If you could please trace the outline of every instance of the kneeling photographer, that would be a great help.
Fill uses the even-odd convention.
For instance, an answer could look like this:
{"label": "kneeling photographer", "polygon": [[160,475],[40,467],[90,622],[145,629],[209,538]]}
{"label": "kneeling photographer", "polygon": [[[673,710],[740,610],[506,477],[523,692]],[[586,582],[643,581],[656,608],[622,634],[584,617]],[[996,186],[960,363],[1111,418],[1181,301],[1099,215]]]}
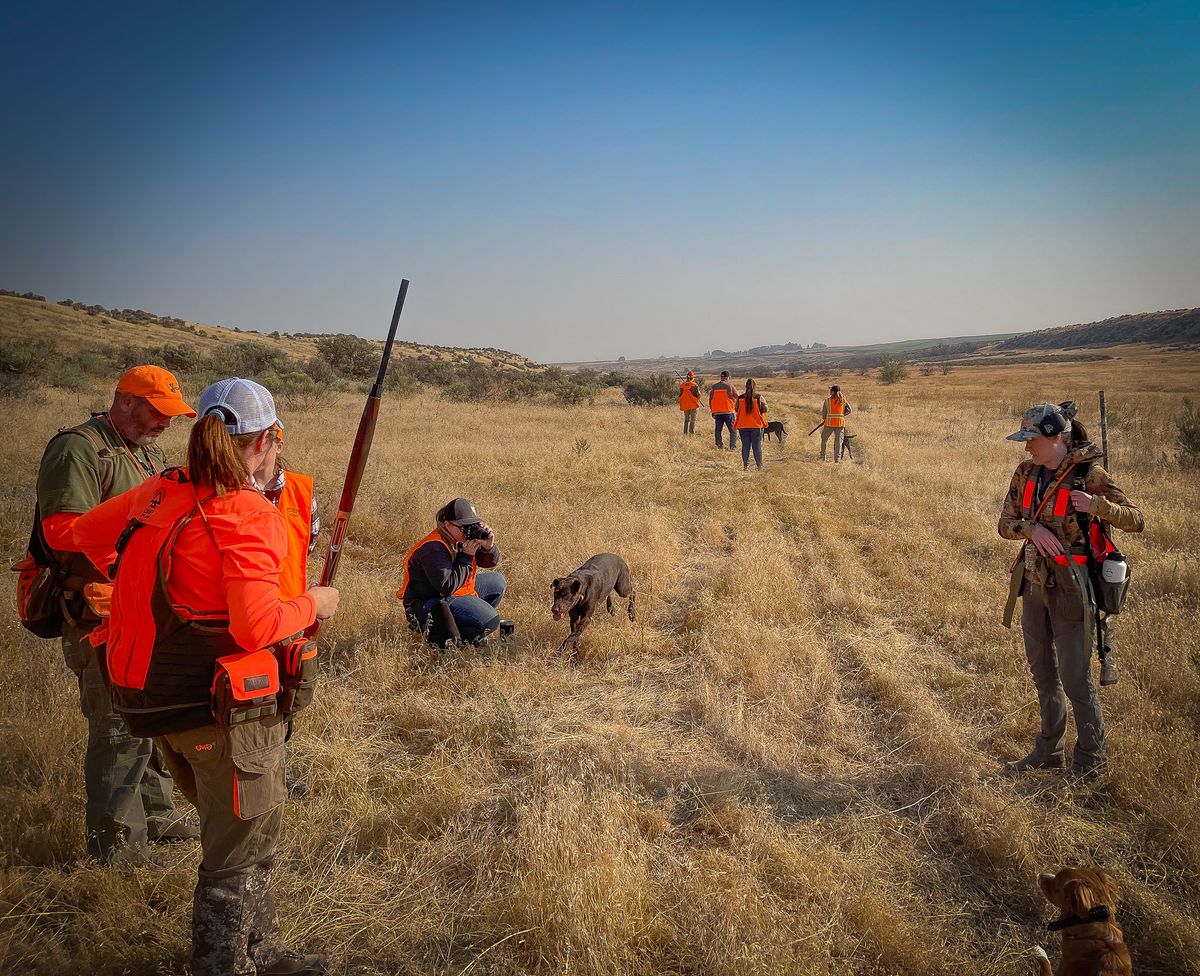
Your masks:
{"label": "kneeling photographer", "polygon": [[499,627],[501,618],[496,610],[505,592],[505,580],[499,572],[478,572],[478,568],[491,569],[500,563],[500,552],[493,532],[479,517],[473,504],[465,498],[455,498],[437,512],[435,529],[411,548],[405,556],[403,583],[397,592],[411,625],[426,634],[429,642],[443,648],[453,638],[474,644]]}

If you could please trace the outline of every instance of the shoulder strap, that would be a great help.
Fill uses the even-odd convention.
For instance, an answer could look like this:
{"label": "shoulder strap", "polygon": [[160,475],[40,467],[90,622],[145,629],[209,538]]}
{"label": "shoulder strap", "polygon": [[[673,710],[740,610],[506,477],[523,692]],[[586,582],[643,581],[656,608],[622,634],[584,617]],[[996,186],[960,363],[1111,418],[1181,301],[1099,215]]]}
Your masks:
{"label": "shoulder strap", "polygon": [[[1030,517],[1030,521],[1035,521],[1040,513],[1051,498],[1055,496],[1055,491],[1077,466],[1077,463],[1072,463],[1044,494],[1037,508]],[[1027,539],[1022,545],[1009,568],[1010,573],[1014,570],[1018,563],[1022,560],[1025,546],[1029,544]]]}
{"label": "shoulder strap", "polygon": [[100,493],[101,500],[105,499],[112,487],[115,475],[115,461],[110,452],[110,448],[97,431],[86,422],[73,427],[67,428],[59,432],[58,436],[70,433],[77,433],[84,437],[97,454]]}

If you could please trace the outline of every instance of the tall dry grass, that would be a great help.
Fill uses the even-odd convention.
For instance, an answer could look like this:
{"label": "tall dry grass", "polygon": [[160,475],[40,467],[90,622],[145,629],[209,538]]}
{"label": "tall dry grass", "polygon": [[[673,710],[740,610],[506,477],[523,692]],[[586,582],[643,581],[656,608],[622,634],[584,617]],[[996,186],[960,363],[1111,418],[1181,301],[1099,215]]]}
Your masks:
{"label": "tall dry grass", "polygon": [[[707,429],[685,441],[675,409],[445,404],[428,394],[387,401],[341,571],[342,610],[324,633],[327,673],[317,704],[298,721],[290,762],[313,792],[288,807],[277,884],[287,938],[331,953],[338,973],[818,974],[1026,973],[1029,946],[1048,942],[1034,874],[1060,863],[1099,863],[1117,878],[1126,900],[1121,916],[1139,973],[1200,972],[1200,773],[1200,485],[1164,458],[1172,413],[1200,379],[1198,359],[1139,352],[1105,364],[966,369],[889,386],[845,374],[862,463],[821,466],[803,432],[815,422],[826,379],[766,380],[762,393],[793,433],[756,474],[713,448]],[[1103,691],[1113,769],[1096,787],[1065,789],[1050,775],[1013,781],[998,774],[1002,761],[1022,754],[1036,732],[1037,712],[1019,638],[998,625],[1013,544],[995,536],[999,503],[1021,448],[1004,440],[1028,403],[1074,396],[1088,408],[1101,384],[1119,420],[1111,435],[1116,480],[1147,511],[1147,533],[1120,540],[1135,569],[1134,591],[1119,630],[1120,685]],[[87,865],[81,838],[83,721],[57,647],[25,637],[7,613],[0,625],[0,971],[158,974],[183,971],[196,849],[169,849],[158,867],[123,876]],[[437,660],[405,633],[394,596],[404,550],[428,530],[436,507],[458,494],[472,498],[499,535],[510,590],[504,607],[528,645]],[[638,583],[639,622],[603,616],[588,633],[578,668],[554,656],[566,628],[548,616],[549,581],[604,549],[624,554]],[[3,403],[1,534],[13,554],[25,543],[36,460],[48,435],[104,401],[49,392],[34,404]],[[327,515],[334,504],[360,403],[352,399],[286,419],[292,464],[315,475]]]}

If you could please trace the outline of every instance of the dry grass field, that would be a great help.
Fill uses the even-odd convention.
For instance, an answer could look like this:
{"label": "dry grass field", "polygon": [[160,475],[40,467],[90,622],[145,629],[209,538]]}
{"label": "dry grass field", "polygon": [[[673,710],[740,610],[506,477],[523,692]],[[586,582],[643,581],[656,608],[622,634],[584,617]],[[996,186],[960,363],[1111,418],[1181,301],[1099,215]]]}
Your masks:
{"label": "dry grass field", "polygon": [[[811,428],[828,379],[765,380],[760,390],[792,432],[782,451],[771,444],[763,471],[742,474],[739,458],[715,452],[705,417],[686,441],[675,408],[634,409],[616,401],[581,407],[443,403],[430,393],[386,400],[341,572],[342,610],[323,634],[326,675],[316,704],[297,721],[290,762],[312,792],[288,807],[276,887],[287,938],[330,954],[338,974],[965,974],[1029,974],[1031,945],[1059,950],[1035,874],[1061,864],[1101,864],[1125,895],[1121,916],[1138,974],[1200,973],[1200,480],[1167,458],[1180,401],[1200,389],[1200,357],[1139,350],[1099,364],[965,368],[882,387],[875,379],[841,375],[861,453],[857,463],[819,465]],[[1092,424],[1099,386],[1110,401],[1115,479],[1146,510],[1147,532],[1120,540],[1136,578],[1118,633],[1121,684],[1103,691],[1112,769],[1092,787],[1067,787],[1050,773],[1013,781],[999,774],[1002,761],[1025,754],[1038,717],[1019,637],[999,625],[1013,544],[996,536],[998,507],[1022,448],[1004,440],[1029,403],[1075,397]],[[0,622],[0,972],[158,975],[184,971],[196,847],[162,850],[159,866],[120,876],[83,859],[81,760],[85,727],[57,645],[27,637],[8,611]],[[394,593],[405,549],[430,528],[436,507],[459,493],[473,499],[499,536],[510,591],[504,607],[525,643],[437,660],[405,632]],[[3,542],[14,558],[24,548],[39,452],[52,431],[105,405],[105,390],[44,393],[33,402],[0,401]],[[549,580],[605,549],[625,555],[639,587],[637,623],[600,615],[574,668],[554,655],[567,627],[548,615]],[[325,514],[334,507],[361,401],[348,395],[335,405],[287,417],[290,463],[316,476]],[[164,438],[178,458],[183,429]]]}

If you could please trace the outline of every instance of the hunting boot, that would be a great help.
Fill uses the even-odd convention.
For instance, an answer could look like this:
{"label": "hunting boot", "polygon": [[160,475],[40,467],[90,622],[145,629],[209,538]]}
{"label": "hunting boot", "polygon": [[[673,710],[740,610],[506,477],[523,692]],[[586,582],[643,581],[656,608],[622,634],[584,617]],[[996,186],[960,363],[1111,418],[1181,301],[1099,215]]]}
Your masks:
{"label": "hunting boot", "polygon": [[321,976],[327,972],[328,964],[326,956],[322,954],[310,954],[304,955],[289,952],[280,957],[270,967],[257,969],[258,976]]}
{"label": "hunting boot", "polygon": [[229,876],[207,872],[201,867],[193,901],[191,976],[241,976],[254,973],[256,966],[249,953],[252,923],[256,913],[248,909],[248,887],[251,871],[241,871]]}
{"label": "hunting boot", "polygon": [[1117,684],[1119,679],[1112,647],[1107,645],[1103,645],[1100,654],[1100,662],[1101,666],[1100,681],[1101,686],[1109,686]]}
{"label": "hunting boot", "polygon": [[288,950],[282,943],[276,906],[271,889],[273,858],[250,869],[246,887],[247,911],[250,915],[249,955],[254,962],[258,976],[318,976],[327,972],[327,958],[322,954],[304,954]]}
{"label": "hunting boot", "polygon": [[1051,756],[1042,755],[1036,748],[1027,755],[1021,759],[1006,763],[1003,770],[1009,774],[1017,774],[1037,770],[1049,770],[1060,771],[1065,768],[1065,761],[1063,755]]}

